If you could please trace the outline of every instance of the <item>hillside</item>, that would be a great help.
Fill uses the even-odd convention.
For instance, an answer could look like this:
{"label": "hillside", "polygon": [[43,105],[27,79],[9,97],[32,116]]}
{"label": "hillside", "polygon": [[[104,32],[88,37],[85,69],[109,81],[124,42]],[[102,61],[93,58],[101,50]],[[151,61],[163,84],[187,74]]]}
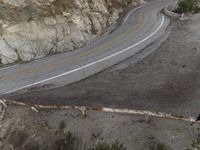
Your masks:
{"label": "hillside", "polygon": [[28,61],[36,58],[40,58],[52,54],[72,50],[80,47],[96,39],[105,32],[108,32],[108,27],[115,25],[122,15],[130,8],[142,3],[142,0],[0,0],[0,63],[5,64],[12,63],[16,61]]}

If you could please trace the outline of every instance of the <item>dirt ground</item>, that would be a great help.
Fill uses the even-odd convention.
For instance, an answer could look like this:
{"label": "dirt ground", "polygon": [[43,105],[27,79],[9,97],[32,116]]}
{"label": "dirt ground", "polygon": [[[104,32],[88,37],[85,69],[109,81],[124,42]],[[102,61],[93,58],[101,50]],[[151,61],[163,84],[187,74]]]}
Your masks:
{"label": "dirt ground", "polygon": [[[159,150],[156,145],[162,145],[169,150],[186,150],[191,149],[192,140],[197,136],[199,131],[198,126],[185,122],[164,119],[154,118],[150,117],[149,123],[144,122],[144,116],[138,116],[124,115],[100,112],[88,112],[86,117],[82,116],[79,111],[75,111],[53,110],[49,111],[45,110],[41,110],[37,113],[27,107],[23,107],[9,106],[7,110],[6,117],[1,125],[0,136],[1,137],[0,146],[0,150],[10,150],[14,149],[19,150],[87,150],[87,148],[92,146],[99,142],[106,142],[111,144],[117,140],[124,144],[128,150]],[[63,140],[69,131],[76,140],[76,148],[72,149],[67,148],[65,149],[59,149],[59,146],[64,143],[58,142]]]}
{"label": "dirt ground", "polygon": [[[169,38],[155,51],[145,58],[136,62],[135,56],[99,74],[78,83],[51,90],[41,88],[37,90],[36,88],[30,89],[25,95],[23,91],[8,97],[8,98],[22,101],[30,103],[35,102],[42,104],[65,104],[116,107],[119,108],[127,108],[158,111],[191,116],[198,116],[200,109],[200,48],[200,16],[199,14],[192,17],[192,19],[184,22],[177,21],[173,21],[168,31],[170,34]],[[155,145],[160,143],[166,145],[168,149],[179,150],[186,150],[191,149],[192,140],[199,134],[198,125],[193,126],[189,123],[164,119],[152,118],[149,123],[144,123],[144,116],[136,116],[113,114],[100,112],[89,112],[87,117],[82,117],[78,111],[53,111],[42,110],[37,113],[26,107],[18,107],[10,106],[7,111],[6,117],[2,123],[1,132],[1,145],[0,149],[6,150],[13,146],[21,150],[27,143],[36,149],[47,150],[55,149],[56,140],[63,138],[64,134],[70,131],[73,135],[79,139],[79,148],[87,147],[92,145],[99,141],[105,141],[109,143],[118,140],[126,145],[128,150],[156,150]],[[64,128],[60,129],[60,125],[62,121],[66,122]],[[145,50],[151,49],[155,45],[152,45]]]}

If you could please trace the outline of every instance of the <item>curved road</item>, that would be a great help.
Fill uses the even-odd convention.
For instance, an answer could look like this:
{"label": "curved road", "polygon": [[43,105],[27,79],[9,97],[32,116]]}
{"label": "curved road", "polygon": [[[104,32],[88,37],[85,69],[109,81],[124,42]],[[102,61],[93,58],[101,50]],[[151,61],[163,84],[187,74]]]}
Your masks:
{"label": "curved road", "polygon": [[48,85],[61,86],[81,80],[97,73],[107,68],[124,60],[137,53],[142,49],[154,42],[162,36],[165,32],[166,27],[169,23],[169,19],[164,16],[159,12],[164,8],[176,0],[155,0],[155,1],[145,4],[134,10],[129,13],[120,27],[112,33],[95,42],[84,47],[80,49],[74,51],[56,55],[33,61],[29,63],[12,66],[8,68],[4,68],[0,69],[0,94],[2,98],[5,95],[13,93],[18,91],[27,89],[34,86],[39,86]]}

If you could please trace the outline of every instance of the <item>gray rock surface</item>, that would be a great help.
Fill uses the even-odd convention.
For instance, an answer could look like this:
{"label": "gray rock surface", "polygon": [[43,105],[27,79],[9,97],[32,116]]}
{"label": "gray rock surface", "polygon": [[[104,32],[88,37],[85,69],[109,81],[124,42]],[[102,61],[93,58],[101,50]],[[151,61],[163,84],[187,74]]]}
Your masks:
{"label": "gray rock surface", "polygon": [[106,28],[116,23],[119,19],[122,13],[128,9],[129,7],[137,5],[143,2],[143,0],[0,0],[0,62],[4,64],[12,63],[19,60],[26,61],[46,56],[50,54],[76,49],[90,42],[105,32]]}

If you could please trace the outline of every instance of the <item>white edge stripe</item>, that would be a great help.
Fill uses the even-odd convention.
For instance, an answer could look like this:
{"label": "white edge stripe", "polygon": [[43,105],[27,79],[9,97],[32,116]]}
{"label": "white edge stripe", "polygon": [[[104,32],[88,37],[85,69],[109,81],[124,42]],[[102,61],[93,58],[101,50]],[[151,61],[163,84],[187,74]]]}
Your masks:
{"label": "white edge stripe", "polygon": [[86,68],[96,64],[104,61],[116,56],[125,52],[137,46],[151,38],[153,36],[160,30],[164,23],[165,19],[165,18],[162,14],[162,20],[160,26],[152,33],[148,36],[142,40],[124,49],[123,50],[108,56],[93,62],[78,68],[69,71],[56,76],[51,77],[44,80],[39,81],[29,85],[16,89],[3,93],[4,94],[9,94],[17,91],[20,90],[33,86],[43,83],[47,82],[48,81],[53,80],[57,78],[60,78],[61,77],[75,72]]}
{"label": "white edge stripe", "polygon": [[132,15],[132,13],[143,7],[143,6],[144,5],[140,6],[134,9],[130,12],[128,14],[124,20],[122,24],[125,24],[126,23],[128,18]]}

